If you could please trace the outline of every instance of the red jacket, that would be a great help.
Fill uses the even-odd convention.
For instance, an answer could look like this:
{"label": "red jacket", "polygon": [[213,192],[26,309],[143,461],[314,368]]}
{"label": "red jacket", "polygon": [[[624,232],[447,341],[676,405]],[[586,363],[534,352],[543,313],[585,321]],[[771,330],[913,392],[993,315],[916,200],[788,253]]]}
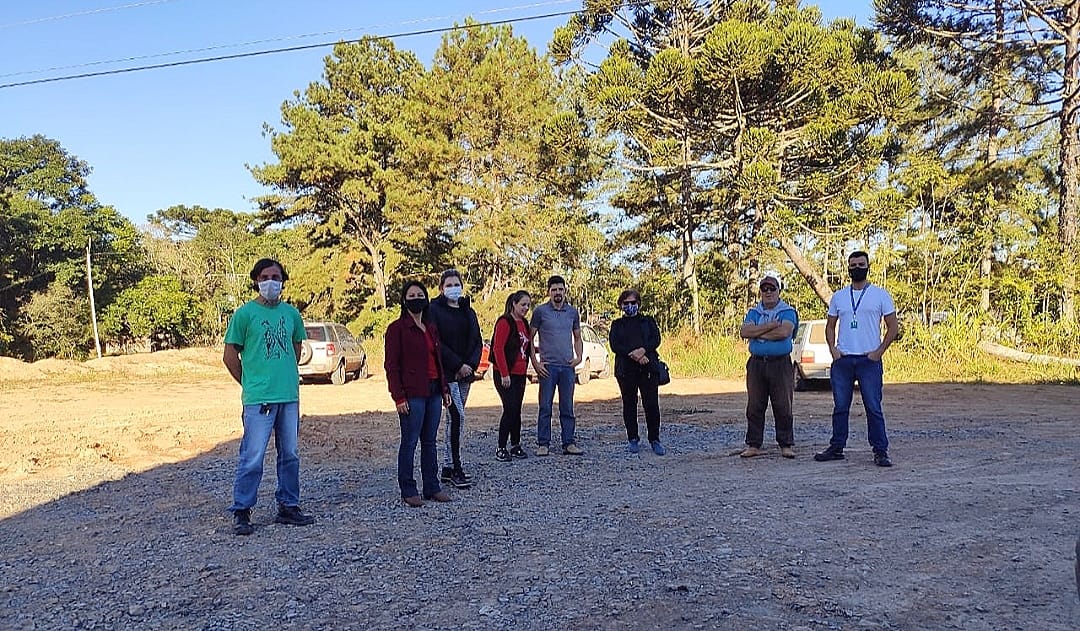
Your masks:
{"label": "red jacket", "polygon": [[[385,334],[385,352],[384,367],[390,394],[396,404],[402,403],[409,398],[425,398],[429,395],[428,358],[428,348],[425,332],[417,326],[411,315],[407,315],[390,323]],[[443,374],[438,331],[433,322],[429,321],[424,323],[435,345],[434,355],[438,369],[441,389],[444,394],[448,392],[448,387]]]}

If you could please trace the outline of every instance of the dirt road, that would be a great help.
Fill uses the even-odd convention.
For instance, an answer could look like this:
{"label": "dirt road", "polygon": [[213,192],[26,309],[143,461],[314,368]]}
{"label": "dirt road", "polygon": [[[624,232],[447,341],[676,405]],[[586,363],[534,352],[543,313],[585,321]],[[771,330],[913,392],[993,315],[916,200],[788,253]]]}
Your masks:
{"label": "dirt road", "polygon": [[[496,619],[483,602],[416,619],[415,628],[656,628],[739,628],[756,622],[761,628],[962,629],[1080,629],[1080,611],[1072,575],[1080,516],[1077,456],[1080,451],[1080,389],[1059,385],[887,384],[885,404],[896,467],[886,471],[871,466],[862,411],[854,409],[848,461],[816,464],[809,455],[828,441],[829,392],[796,393],[797,460],[783,461],[772,444],[766,457],[748,462],[734,455],[742,445],[744,393],[741,382],[678,378],[661,392],[668,456],[626,463],[616,384],[612,378],[579,386],[577,400],[585,460],[545,459],[566,488],[576,490],[566,509],[576,515],[594,505],[612,511],[595,522],[578,523],[573,538],[594,537],[600,551],[626,535],[609,535],[637,517],[654,554],[671,557],[671,565],[655,569],[657,578],[691,571],[696,578],[634,582],[632,564],[598,565],[592,578],[602,602],[627,589],[648,594],[627,613],[575,602],[578,613],[568,617]],[[70,603],[62,593],[44,598],[34,589],[62,577],[70,590],[102,591],[100,572],[64,574],[104,543],[123,558],[140,549],[168,576],[168,561],[154,556],[155,538],[173,530],[197,531],[199,549],[227,567],[237,548],[223,510],[229,501],[231,466],[240,432],[238,387],[227,379],[213,352],[159,355],[150,369],[136,359],[90,369],[58,365],[33,368],[38,379],[21,380],[29,368],[0,365],[0,583],[0,628],[61,628],[73,625],[71,614],[45,613]],[[326,529],[301,545],[327,545],[322,538],[353,535],[340,518],[398,534],[426,528],[396,503],[392,466],[397,438],[396,419],[381,375],[359,382],[303,385],[301,447],[308,509],[322,517]],[[456,496],[454,522],[487,537],[509,481],[527,488],[537,473],[509,475],[492,460],[499,405],[490,382],[481,382],[470,396],[466,451],[482,483]],[[160,628],[225,628],[238,620],[221,618],[211,594],[189,604],[184,617],[165,607],[167,588],[147,586],[156,596],[111,600],[113,612],[83,612],[81,626],[123,628],[151,619]],[[549,601],[528,591],[508,600],[492,590],[493,608],[515,605],[527,613]],[[324,615],[345,605],[330,594],[337,584],[327,577],[327,593],[296,605]],[[353,603],[355,628],[383,628],[380,609]],[[281,608],[266,611],[250,603],[249,620],[291,621]],[[559,582],[539,569],[524,579],[509,568],[493,580]],[[527,515],[514,512],[515,528],[526,543],[534,536]],[[469,581],[471,596],[485,593],[488,576],[479,570]],[[384,577],[381,584],[389,601],[407,599]],[[531,386],[524,418],[535,418],[535,386]],[[145,509],[166,523],[145,529]],[[79,514],[80,528],[56,520],[64,514]],[[267,527],[275,547],[287,536]],[[557,513],[560,494],[543,495]],[[547,534],[563,526],[544,522]]]}

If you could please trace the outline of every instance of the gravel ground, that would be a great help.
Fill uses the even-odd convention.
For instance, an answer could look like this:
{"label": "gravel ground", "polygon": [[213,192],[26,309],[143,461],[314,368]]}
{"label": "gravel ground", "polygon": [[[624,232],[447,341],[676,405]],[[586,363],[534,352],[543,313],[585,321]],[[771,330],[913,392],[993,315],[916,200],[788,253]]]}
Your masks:
{"label": "gravel ground", "polygon": [[962,401],[933,415],[920,407],[913,388],[909,406],[888,398],[895,468],[873,468],[861,415],[854,414],[848,461],[816,464],[811,451],[827,443],[828,392],[797,395],[799,458],[785,461],[771,444],[765,457],[748,461],[737,457],[744,431],[735,396],[721,412],[705,398],[661,398],[668,456],[627,454],[616,400],[579,404],[579,442],[588,452],[582,457],[556,455],[508,463],[495,463],[493,422],[474,423],[465,443],[477,485],[454,492],[455,502],[407,510],[398,500],[393,462],[395,443],[382,436],[365,458],[310,448],[302,469],[304,507],[319,518],[315,527],[297,528],[273,524],[273,455],[268,458],[252,537],[234,537],[227,507],[236,445],[228,442],[194,459],[136,474],[104,464],[80,467],[65,478],[30,479],[6,486],[0,509],[27,508],[0,522],[0,629],[244,629],[271,626],[293,629],[541,630],[646,629],[1037,629],[1050,631],[1080,629],[1080,608],[1072,576],[1080,509],[1076,456],[1080,447],[1072,401],[1077,390],[1062,387],[1049,411],[1015,414],[1001,407],[994,421],[968,416]]}

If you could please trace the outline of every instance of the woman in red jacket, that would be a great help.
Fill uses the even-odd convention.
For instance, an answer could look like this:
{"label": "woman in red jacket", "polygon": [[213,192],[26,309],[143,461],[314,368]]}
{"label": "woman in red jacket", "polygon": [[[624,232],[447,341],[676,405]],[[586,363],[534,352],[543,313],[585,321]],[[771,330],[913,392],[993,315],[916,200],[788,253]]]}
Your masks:
{"label": "woman in red jacket", "polygon": [[[398,454],[398,480],[403,500],[409,507],[421,507],[426,499],[447,503],[451,498],[440,486],[438,475],[437,436],[442,406],[450,406],[449,390],[444,379],[440,356],[438,331],[428,317],[428,295],[423,285],[416,281],[409,281],[404,286],[401,295],[401,316],[388,326],[385,337],[385,358],[384,365],[389,391],[399,415],[401,434],[401,442]],[[423,497],[419,494],[414,476],[414,459],[417,442],[420,442]]]}
{"label": "woman in red jacket", "polygon": [[[527,455],[520,445],[521,411],[524,394],[528,362],[533,355],[528,323],[524,320],[531,306],[531,295],[522,289],[511,294],[507,299],[504,314],[498,318],[494,330],[490,353],[494,369],[494,384],[503,404],[503,411],[499,426],[496,460],[506,462],[516,459],[525,459]],[[506,447],[508,438],[511,445],[509,452]]]}

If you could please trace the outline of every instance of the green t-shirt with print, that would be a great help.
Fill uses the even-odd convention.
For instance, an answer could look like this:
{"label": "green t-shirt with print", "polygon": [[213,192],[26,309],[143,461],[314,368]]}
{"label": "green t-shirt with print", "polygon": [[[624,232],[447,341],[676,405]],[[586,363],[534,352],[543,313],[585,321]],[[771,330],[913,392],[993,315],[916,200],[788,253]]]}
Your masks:
{"label": "green t-shirt with print", "polygon": [[228,326],[224,342],[240,347],[242,374],[242,404],[247,405],[293,402],[299,400],[299,373],[293,344],[301,342],[306,338],[302,317],[295,307],[283,302],[269,307],[253,300],[246,303],[236,310]]}

